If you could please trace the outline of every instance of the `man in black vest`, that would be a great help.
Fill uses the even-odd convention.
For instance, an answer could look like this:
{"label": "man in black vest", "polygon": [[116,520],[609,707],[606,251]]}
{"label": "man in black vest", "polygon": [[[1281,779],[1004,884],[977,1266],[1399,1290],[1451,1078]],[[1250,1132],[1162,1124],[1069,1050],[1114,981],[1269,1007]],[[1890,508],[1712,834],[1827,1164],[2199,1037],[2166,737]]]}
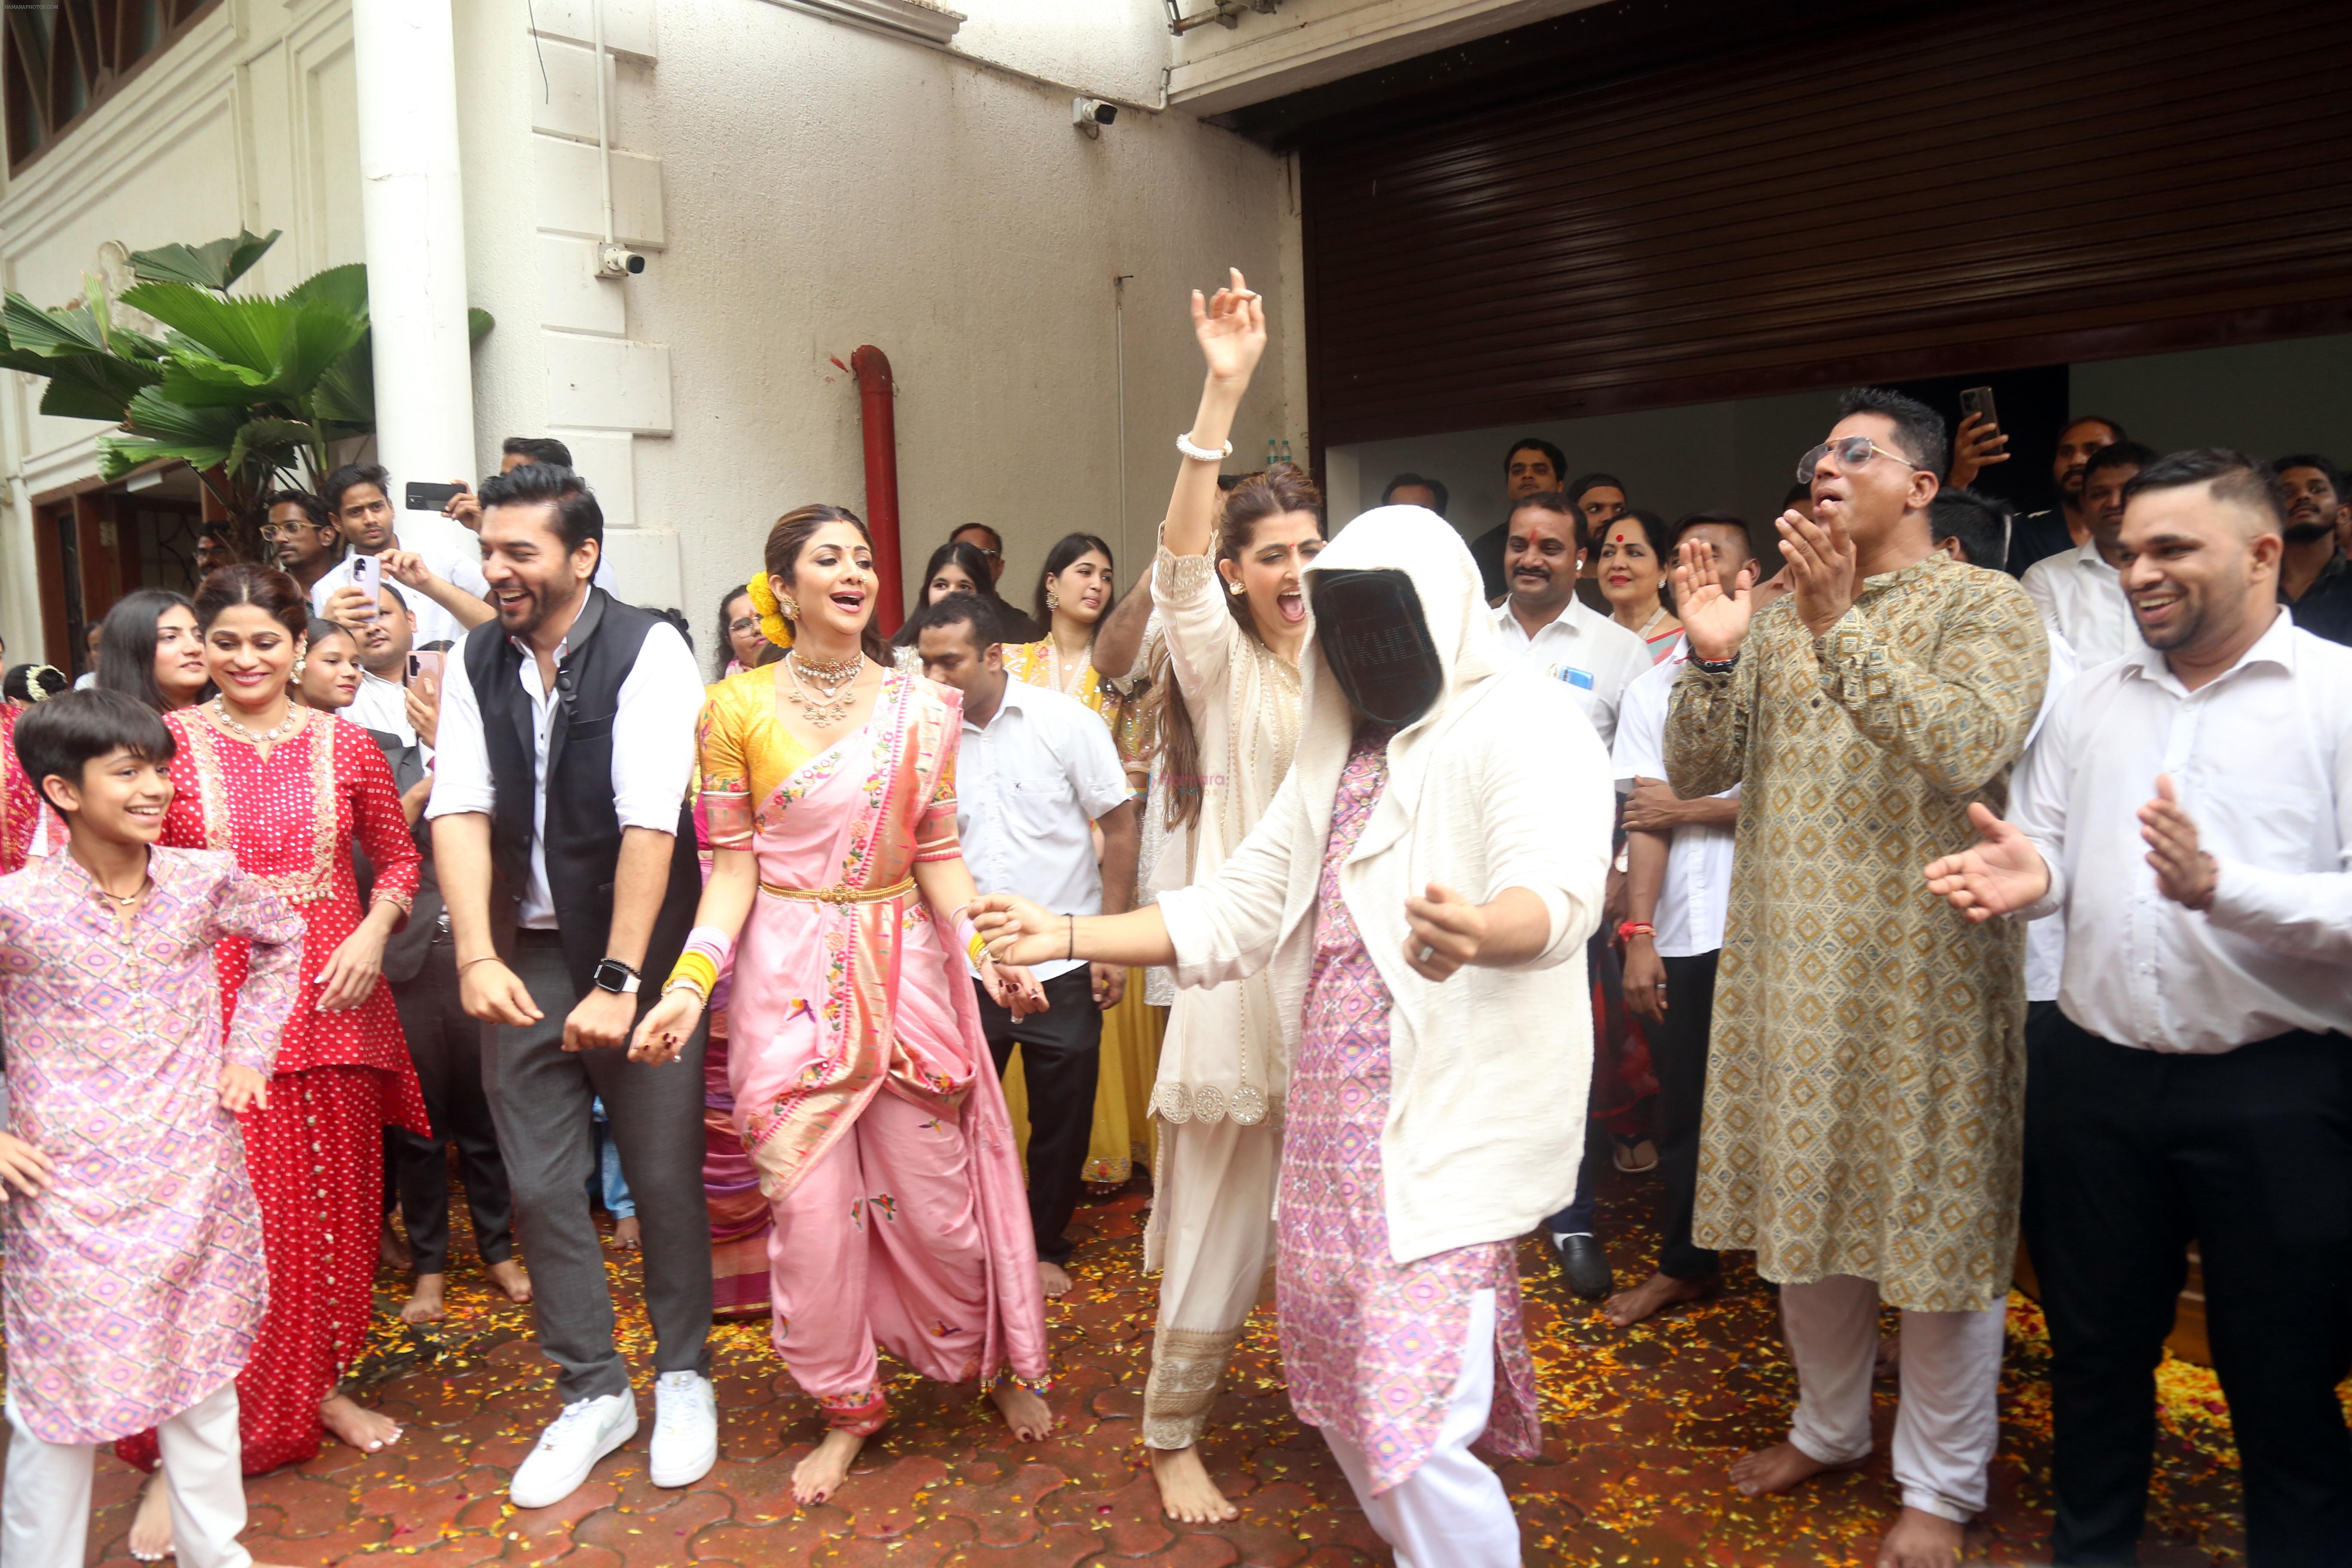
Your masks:
{"label": "man in black vest", "polygon": [[718,1443],[706,1338],[712,1305],[709,1226],[701,1178],[704,1099],[701,1037],[666,1066],[629,1061],[625,1049],[639,1014],[654,1001],[690,929],[701,885],[688,790],[703,685],[690,653],[672,626],[591,585],[602,552],[603,515],[585,482],[567,468],[531,463],[483,484],[480,547],[498,620],[468,633],[444,683],[430,818],[466,1012],[495,1026],[483,1071],[532,1269],[539,1342],[557,1365],[564,1410],[514,1474],[509,1494],[518,1508],[549,1507],[576,1489],[598,1459],[632,1438],[639,1423],[625,1365],[614,1344],[602,1247],[589,1209],[591,1100],[602,1097],[644,1228],[645,1297],[656,1338],[656,1418],[647,1469],[656,1486],[686,1487],[712,1468]]}

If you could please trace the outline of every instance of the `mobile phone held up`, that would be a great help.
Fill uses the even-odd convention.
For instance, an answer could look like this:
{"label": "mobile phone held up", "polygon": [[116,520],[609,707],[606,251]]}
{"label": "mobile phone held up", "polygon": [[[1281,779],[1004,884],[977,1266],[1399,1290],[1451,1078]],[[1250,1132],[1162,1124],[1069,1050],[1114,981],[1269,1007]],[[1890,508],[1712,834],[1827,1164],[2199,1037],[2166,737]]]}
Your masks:
{"label": "mobile phone held up", "polygon": [[373,619],[380,610],[382,585],[382,564],[379,557],[369,555],[354,555],[351,562],[351,584],[365,593],[370,608],[369,618]]}
{"label": "mobile phone held up", "polygon": [[414,689],[422,689],[428,684],[437,691],[444,672],[446,653],[438,649],[413,652],[409,655],[406,685]]}
{"label": "mobile phone held up", "polygon": [[1958,396],[1964,415],[1979,415],[1982,426],[1998,429],[2000,425],[1993,391],[1989,385],[1962,389]]}
{"label": "mobile phone held up", "polygon": [[467,487],[460,484],[444,484],[411,481],[405,485],[405,509],[412,511],[423,511],[440,514],[456,496],[467,493]]}

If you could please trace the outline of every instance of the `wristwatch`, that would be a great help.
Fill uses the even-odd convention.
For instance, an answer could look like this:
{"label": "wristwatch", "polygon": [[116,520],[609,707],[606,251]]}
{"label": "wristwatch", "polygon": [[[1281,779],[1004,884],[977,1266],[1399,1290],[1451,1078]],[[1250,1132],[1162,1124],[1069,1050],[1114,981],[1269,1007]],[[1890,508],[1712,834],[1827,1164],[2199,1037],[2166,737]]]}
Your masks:
{"label": "wristwatch", "polygon": [[593,973],[593,984],[601,990],[625,994],[637,993],[642,981],[639,972],[635,967],[616,959],[608,957],[600,961]]}

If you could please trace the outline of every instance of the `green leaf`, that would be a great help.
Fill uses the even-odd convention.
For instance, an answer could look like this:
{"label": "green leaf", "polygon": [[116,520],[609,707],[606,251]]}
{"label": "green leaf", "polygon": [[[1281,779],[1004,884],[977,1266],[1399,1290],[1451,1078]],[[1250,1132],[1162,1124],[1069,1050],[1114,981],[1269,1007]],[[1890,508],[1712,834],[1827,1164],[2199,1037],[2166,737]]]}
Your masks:
{"label": "green leaf", "polygon": [[280,236],[281,231],[273,229],[267,237],[257,237],[247,231],[194,247],[176,243],[144,251],[133,252],[130,258],[134,274],[144,282],[176,283],[215,291],[226,290],[265,254]]}
{"label": "green leaf", "polygon": [[146,363],[100,355],[90,355],[79,358],[39,361],[36,373],[48,377],[48,384],[39,405],[41,413],[54,416],[100,419],[118,425],[123,421],[129,405],[142,390],[157,383],[161,373]]}
{"label": "green leaf", "polygon": [[11,343],[20,351],[53,356],[83,353],[107,354],[108,346],[87,306],[52,311],[35,306],[19,295],[10,291],[0,308],[0,321]]}
{"label": "green leaf", "polygon": [[479,308],[468,307],[469,345],[478,345],[495,326],[495,320],[489,312]]}
{"label": "green leaf", "polygon": [[243,408],[267,400],[268,374],[182,351],[165,361],[160,381],[162,394],[172,401],[191,407]]}
{"label": "green leaf", "polygon": [[277,373],[276,354],[298,308],[261,297],[229,298],[181,283],[142,283],[123,291],[121,302],[142,310],[195,342],[210,357],[260,373],[265,378]]}
{"label": "green leaf", "polygon": [[229,448],[121,436],[104,436],[98,440],[100,476],[108,481],[115,481],[156,458],[178,458],[201,470],[219,466],[226,462]]}
{"label": "green leaf", "polygon": [[323,270],[297,285],[283,297],[283,302],[297,306],[319,300],[335,305],[350,314],[364,318],[370,310],[365,265],[354,263]]}
{"label": "green leaf", "polygon": [[370,330],[364,316],[355,317],[337,304],[324,300],[313,300],[298,307],[279,347],[278,370],[264,392],[274,400],[296,404],[310,396],[320,381]]}
{"label": "green leaf", "polygon": [[312,426],[300,421],[271,416],[251,420],[238,428],[225,464],[232,474],[241,473],[249,462],[257,458],[275,469],[291,468],[295,458],[309,447],[316,434]]}
{"label": "green leaf", "polygon": [[372,336],[365,334],[321,377],[314,392],[314,412],[323,424],[357,427],[337,435],[372,432],[375,420],[373,381]]}
{"label": "green leaf", "polygon": [[172,399],[161,386],[144,389],[131,400],[128,413],[132,433],[163,441],[217,448],[224,458],[248,416],[232,408],[188,406]]}

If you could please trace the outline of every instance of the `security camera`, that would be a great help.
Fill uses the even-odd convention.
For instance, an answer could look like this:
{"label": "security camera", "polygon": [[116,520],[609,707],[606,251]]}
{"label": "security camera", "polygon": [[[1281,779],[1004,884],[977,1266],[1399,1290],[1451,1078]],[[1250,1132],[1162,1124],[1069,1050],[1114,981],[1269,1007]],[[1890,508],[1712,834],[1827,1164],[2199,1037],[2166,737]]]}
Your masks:
{"label": "security camera", "polygon": [[600,247],[596,273],[599,278],[615,279],[640,274],[646,269],[646,260],[645,256],[617,243],[606,243]]}
{"label": "security camera", "polygon": [[1101,128],[1115,122],[1118,108],[1114,104],[1087,98],[1076,98],[1073,106],[1073,123],[1090,138],[1099,138]]}

